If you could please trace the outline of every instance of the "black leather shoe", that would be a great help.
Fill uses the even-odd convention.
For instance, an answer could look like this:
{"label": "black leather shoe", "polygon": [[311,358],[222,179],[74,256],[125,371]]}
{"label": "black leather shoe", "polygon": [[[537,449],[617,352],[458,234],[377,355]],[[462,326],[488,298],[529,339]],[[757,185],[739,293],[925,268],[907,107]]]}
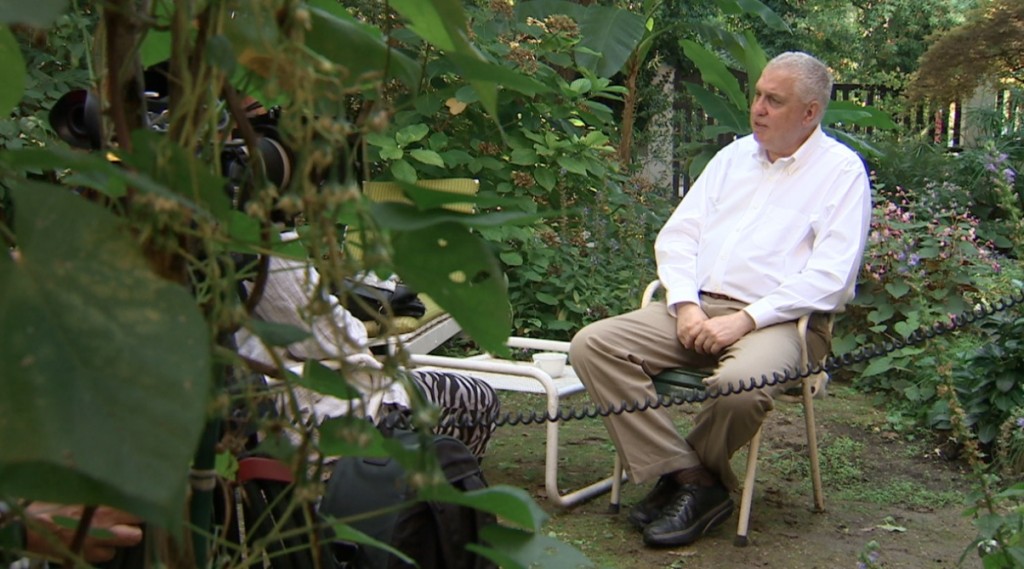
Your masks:
{"label": "black leather shoe", "polygon": [[629,522],[640,531],[650,523],[661,516],[662,510],[671,503],[677,495],[681,487],[670,475],[663,475],[657,482],[651,491],[638,503],[630,511],[628,517]]}
{"label": "black leather shoe", "polygon": [[673,501],[662,510],[662,515],[644,528],[643,539],[648,546],[678,546],[692,543],[709,531],[725,522],[731,516],[734,505],[725,487],[720,484],[708,487],[692,485],[681,486]]}

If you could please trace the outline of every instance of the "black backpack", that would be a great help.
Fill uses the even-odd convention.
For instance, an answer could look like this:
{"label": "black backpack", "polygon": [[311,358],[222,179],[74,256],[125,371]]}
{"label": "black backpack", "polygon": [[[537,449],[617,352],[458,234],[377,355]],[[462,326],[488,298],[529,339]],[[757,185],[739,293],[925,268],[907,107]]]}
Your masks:
{"label": "black backpack", "polygon": [[[497,521],[493,514],[454,504],[417,501],[404,509],[350,522],[350,526],[402,552],[415,561],[420,569],[491,569],[497,565],[467,550],[466,544],[480,542],[479,529]],[[403,467],[393,458],[350,457],[342,457],[335,465],[319,510],[320,515],[342,519],[391,506],[414,499],[414,491],[409,487]],[[459,490],[470,491],[488,487],[477,459],[461,440],[443,435],[429,435],[439,463],[449,483]],[[379,548],[338,541],[334,553],[343,566],[355,569],[396,569],[413,567],[389,552]],[[411,431],[395,431],[393,436],[409,449],[419,448],[421,436]]]}

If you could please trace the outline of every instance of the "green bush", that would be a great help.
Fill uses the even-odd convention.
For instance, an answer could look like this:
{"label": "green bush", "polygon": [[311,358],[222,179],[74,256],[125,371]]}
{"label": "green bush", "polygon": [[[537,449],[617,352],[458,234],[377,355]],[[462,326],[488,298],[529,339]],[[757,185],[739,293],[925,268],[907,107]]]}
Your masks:
{"label": "green bush", "polygon": [[[1004,426],[1016,418],[1014,414],[1024,407],[1024,317],[1003,314],[999,314],[989,320],[984,328],[986,342],[971,352],[953,369],[953,376],[959,398],[966,414],[967,424],[975,430],[979,441],[984,445],[995,445]],[[1013,437],[1008,437],[1004,444],[1009,444]],[[948,408],[944,426],[948,424]]]}
{"label": "green bush", "polygon": [[[530,77],[538,83],[519,81],[498,92],[500,128],[475,104],[475,92],[459,83],[450,66],[438,65],[432,53],[423,53],[428,77],[422,90],[392,113],[386,128],[367,137],[367,164],[372,164],[371,177],[406,181],[443,177],[471,177],[480,180],[482,209],[536,214],[539,223],[478,228],[502,262],[514,311],[512,327],[515,334],[564,339],[588,322],[636,307],[643,283],[654,277],[652,244],[654,233],[671,211],[670,190],[649,187],[618,161],[613,142],[619,138],[616,108],[620,107],[626,90],[588,65],[585,45],[598,37],[585,26],[602,19],[628,24],[612,32],[627,45],[638,41],[643,21],[629,12],[599,7],[586,8],[561,5],[534,4],[518,10],[501,2],[473,10],[476,46],[510,71]],[[556,10],[583,11],[573,17]]]}
{"label": "green bush", "polygon": [[[866,345],[905,340],[920,327],[949,322],[950,317],[1015,290],[1013,279],[1020,276],[1018,263],[979,235],[980,220],[971,212],[969,193],[952,182],[939,183],[922,176],[923,185],[913,188],[876,184],[876,198],[871,231],[855,298],[838,322],[834,351],[841,354]],[[953,365],[961,354],[969,352],[981,342],[976,330],[960,330],[931,340],[922,345],[905,348],[852,367],[858,388],[878,393],[896,417],[894,423],[904,422],[901,416],[913,423],[942,427],[944,410],[936,395],[938,367]],[[957,157],[947,155],[943,160],[957,161]]]}

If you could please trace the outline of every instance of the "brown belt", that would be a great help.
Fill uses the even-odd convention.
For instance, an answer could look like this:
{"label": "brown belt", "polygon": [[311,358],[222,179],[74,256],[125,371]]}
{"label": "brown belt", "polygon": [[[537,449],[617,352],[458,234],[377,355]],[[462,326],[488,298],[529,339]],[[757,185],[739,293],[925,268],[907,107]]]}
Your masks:
{"label": "brown belt", "polygon": [[700,291],[699,294],[713,299],[725,301],[738,302],[743,302],[730,296],[717,293],[705,291]]}

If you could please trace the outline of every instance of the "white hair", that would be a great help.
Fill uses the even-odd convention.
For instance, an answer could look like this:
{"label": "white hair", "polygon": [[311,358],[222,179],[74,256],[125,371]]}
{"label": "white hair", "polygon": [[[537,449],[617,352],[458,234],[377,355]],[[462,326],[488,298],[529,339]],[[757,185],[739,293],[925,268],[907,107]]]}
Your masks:
{"label": "white hair", "polygon": [[772,68],[784,68],[795,76],[797,94],[804,102],[819,101],[823,113],[829,104],[833,83],[832,75],[826,65],[816,58],[804,52],[785,52],[771,59],[766,66],[765,70]]}

